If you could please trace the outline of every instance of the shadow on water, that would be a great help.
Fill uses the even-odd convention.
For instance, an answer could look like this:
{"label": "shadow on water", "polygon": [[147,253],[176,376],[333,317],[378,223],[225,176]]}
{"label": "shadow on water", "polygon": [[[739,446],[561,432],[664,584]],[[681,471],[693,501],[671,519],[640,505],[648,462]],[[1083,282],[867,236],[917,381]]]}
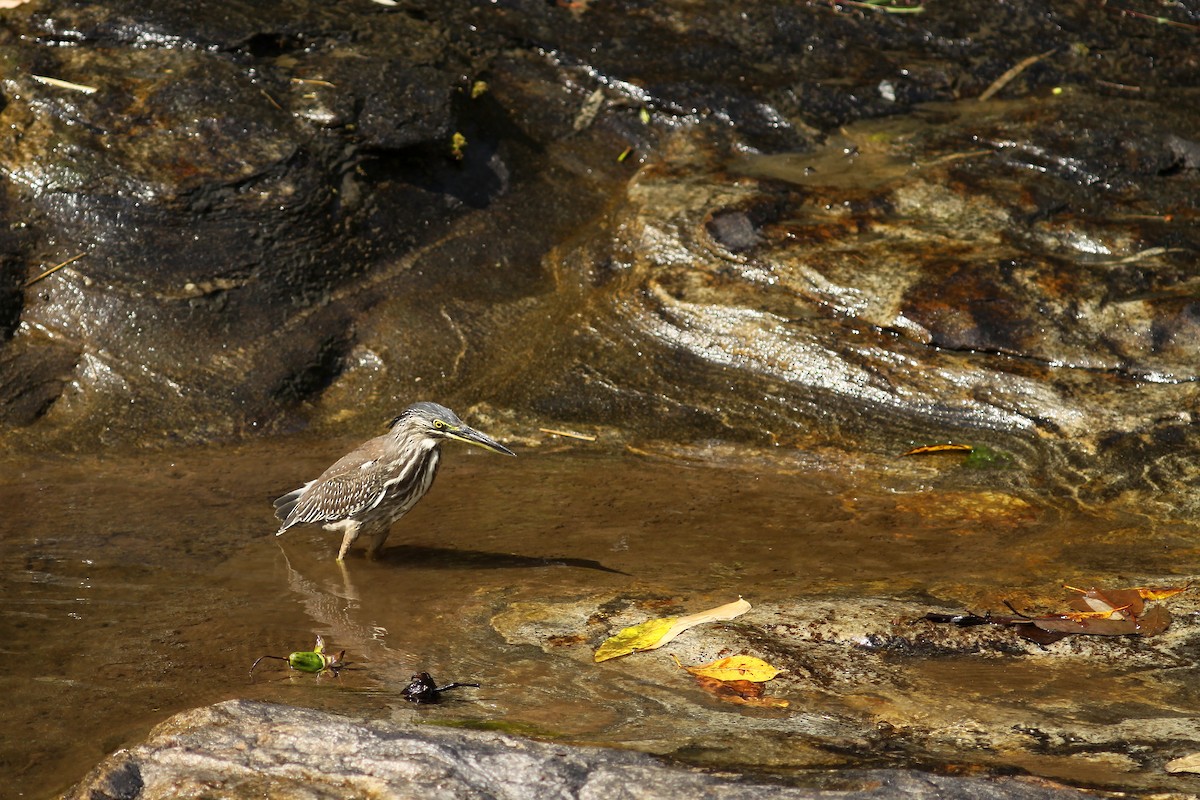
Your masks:
{"label": "shadow on water", "polygon": [[[372,562],[354,549],[344,565],[334,561],[337,535],[303,527],[276,538],[270,499],[323,469],[338,445],[286,442],[90,459],[11,460],[0,473],[0,570],[3,678],[8,706],[0,759],[12,797],[41,798],[63,791],[112,750],[135,743],[150,727],[178,710],[231,698],[262,699],[391,719],[509,730],[567,741],[618,744],[656,752],[695,753],[717,765],[755,764],[755,742],[704,742],[705,728],[743,721],[786,727],[786,714],[705,705],[686,688],[647,687],[612,669],[593,669],[588,656],[565,658],[505,638],[493,622],[500,615],[546,603],[636,598],[700,609],[744,595],[757,604],[782,598],[845,599],[887,597],[995,609],[1016,590],[1039,594],[1080,573],[1099,579],[1178,574],[1192,534],[1181,526],[1154,529],[1117,514],[1084,517],[1000,494],[929,492],[911,475],[889,482],[822,471],[684,464],[615,454],[525,452],[522,458],[502,461],[464,448],[450,448],[432,493],[395,527],[382,559]],[[944,661],[911,677],[948,697],[1004,696],[1015,672]],[[264,664],[251,679],[248,669],[258,656],[310,649],[318,633],[352,663],[338,675],[307,675]],[[457,690],[435,707],[414,707],[399,694],[413,672],[429,671],[441,682],[479,682],[482,688]],[[802,689],[792,700],[797,711],[871,716],[870,697],[831,702]],[[685,741],[667,706],[681,698],[702,712]],[[1007,762],[1008,767],[1052,775],[1062,764],[1044,766],[1026,753]],[[760,749],[763,766],[796,763],[795,753],[772,755]],[[1055,693],[1073,693],[1066,680],[1053,683]],[[1121,703],[1140,695],[1127,685]]]}
{"label": "shadow on water", "polygon": [[385,563],[393,563],[432,569],[514,569],[559,566],[594,570],[624,575],[630,574],[606,566],[596,560],[571,558],[541,558],[502,553],[402,545],[388,549],[379,560]]}

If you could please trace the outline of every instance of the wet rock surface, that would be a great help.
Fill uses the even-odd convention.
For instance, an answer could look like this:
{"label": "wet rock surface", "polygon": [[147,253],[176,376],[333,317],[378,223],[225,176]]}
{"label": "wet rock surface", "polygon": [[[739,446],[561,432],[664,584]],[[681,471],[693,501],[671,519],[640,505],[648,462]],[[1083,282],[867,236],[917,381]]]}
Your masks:
{"label": "wet rock surface", "polygon": [[[9,331],[6,383],[21,395],[2,410],[9,424],[44,420],[90,442],[107,429],[123,428],[104,438],[207,438],[249,429],[326,384],[352,339],[353,311],[328,300],[384,256],[394,256],[411,244],[411,232],[454,217],[458,202],[422,188],[443,173],[470,174],[474,185],[487,185],[490,171],[440,156],[454,126],[451,107],[462,80],[463,61],[446,50],[438,27],[364,2],[344,11],[312,4],[299,17],[290,3],[233,3],[208,11],[185,4],[94,4],[46,3],[8,12],[0,38],[0,54],[6,61],[3,164],[12,223],[23,229],[22,256],[49,265],[80,253],[85,257],[60,273],[22,289],[20,324]],[[385,181],[371,175],[373,163],[403,152],[411,163],[393,165]]]}
{"label": "wet rock surface", "polygon": [[639,753],[595,748],[570,748],[493,733],[445,730],[434,727],[358,721],[325,713],[268,704],[232,701],[178,715],[159,726],[144,744],[115,754],[65,797],[93,800],[148,800],[192,794],[229,797],[328,798],[367,796],[382,798],[652,798],[718,798],[736,800],[769,796],[792,800],[804,798],[878,798],[902,796],[913,798],[1082,798],[1088,795],[1045,782],[1006,778],[968,778],[883,770],[848,772],[833,778],[816,778],[810,788],[681,768]]}
{"label": "wet rock surface", "polygon": [[[0,435],[7,450],[37,453],[236,440],[308,430],[324,440],[364,438],[413,399],[439,399],[497,437],[534,449],[548,426],[601,434],[591,446],[613,458],[623,447],[658,464],[761,469],[755,478],[843,476],[861,482],[825,520],[775,525],[755,541],[762,577],[771,579],[778,537],[819,530],[834,558],[793,553],[787,569],[830,590],[853,567],[884,572],[844,605],[814,600],[796,609],[762,603],[758,627],[727,626],[724,648],[756,650],[790,666],[780,686],[811,701],[799,746],[770,715],[731,735],[768,737],[760,766],[861,768],[857,753],[880,751],[879,764],[1018,770],[1093,785],[1162,789],[1160,765],[1196,746],[1190,606],[1162,638],[1062,641],[1044,651],[1006,637],[1008,632],[891,627],[921,610],[915,595],[972,600],[962,584],[1039,524],[1038,547],[1014,561],[1043,585],[1073,571],[1186,575],[1195,552],[1184,526],[1196,512],[1198,114],[1197,13],[1184,4],[932,3],[919,14],[885,13],[857,3],[467,3],[86,3],[43,0],[0,15]],[[226,482],[197,509],[194,485],[129,534],[128,495],[112,495],[102,515],[57,503],[22,522],[9,560],[36,608],[44,583],[89,581],[94,551],[167,541],[161,565],[219,564],[259,532],[255,510],[296,475],[247,492]],[[661,490],[646,498],[591,498],[621,514],[596,526],[596,564],[691,501]],[[522,486],[508,492],[510,537],[539,543],[567,525],[544,509],[535,527]],[[507,646],[587,661],[587,648],[565,649],[491,608]],[[649,735],[631,745],[707,765],[722,764],[722,748]],[[921,573],[920,585],[872,548],[882,540],[893,558],[914,525],[907,563],[953,563],[956,574]],[[972,457],[896,460],[912,444],[953,440],[977,446]],[[199,524],[227,505],[225,521],[177,552],[162,519]],[[980,676],[980,697],[946,700],[938,668]],[[780,501],[764,496],[726,527],[741,535]],[[1097,679],[1099,712],[1063,698],[1080,679]],[[676,676],[663,664],[627,685],[633,699]],[[565,600],[589,631],[605,600]],[[704,590],[727,585],[737,570],[723,553]],[[126,591],[126,565],[116,558],[105,573],[115,597]],[[475,543],[424,550],[426,569]],[[865,526],[868,540],[842,550],[846,526]],[[69,495],[97,474],[95,465],[53,495]],[[32,478],[19,492],[24,505],[48,487]],[[969,716],[980,699],[996,704],[990,722]],[[577,502],[583,477],[560,489],[562,504]],[[1044,528],[1087,514],[1056,541]],[[136,584],[148,599],[177,575]],[[256,455],[242,474],[258,477],[268,456]],[[450,562],[495,565],[496,552]],[[84,692],[89,675],[62,684]]]}
{"label": "wet rock surface", "polygon": [[[1171,604],[1176,619],[1166,633],[1147,637],[1073,636],[1045,646],[1023,639],[1010,627],[991,625],[964,628],[927,621],[928,612],[961,613],[963,609],[884,598],[763,603],[735,621],[702,626],[655,650],[592,664],[594,647],[618,629],[650,619],[686,613],[665,598],[612,599],[519,604],[493,617],[494,628],[511,643],[539,647],[551,657],[577,659],[581,669],[620,675],[631,695],[669,709],[677,724],[670,740],[642,740],[638,747],[695,762],[745,768],[717,742],[752,744],[761,765],[782,771],[847,765],[845,757],[853,752],[856,765],[937,764],[959,770],[1023,770],[1096,788],[1148,791],[1194,791],[1200,784],[1168,774],[1166,763],[1200,750],[1200,717],[1188,711],[1195,708],[1197,604],[1185,598]],[[680,668],[743,653],[763,659],[784,672],[766,684],[766,701],[717,699]],[[1088,703],[1079,706],[1067,699],[1083,682],[1092,686]],[[587,695],[586,680],[575,688]]]}
{"label": "wet rock surface", "polygon": [[[609,426],[627,440],[706,440],[886,454],[911,441],[968,436],[1024,455],[1042,480],[1098,501],[1195,485],[1184,451],[1194,445],[1196,192],[1194,22],[1182,6],[1168,25],[1103,7],[969,4],[902,15],[821,3],[771,5],[742,13],[724,4],[557,6],[538,3],[323,7],[303,3],[229,4],[220,11],[128,1],[113,5],[36,2],[4,16],[7,217],[20,222],[6,249],[30,267],[86,257],[29,286],[7,283],[0,414],[14,443],[156,442],[349,423],[366,433],[417,394],[480,407],[511,427],[531,421]],[[1020,62],[991,101],[977,98]]]}

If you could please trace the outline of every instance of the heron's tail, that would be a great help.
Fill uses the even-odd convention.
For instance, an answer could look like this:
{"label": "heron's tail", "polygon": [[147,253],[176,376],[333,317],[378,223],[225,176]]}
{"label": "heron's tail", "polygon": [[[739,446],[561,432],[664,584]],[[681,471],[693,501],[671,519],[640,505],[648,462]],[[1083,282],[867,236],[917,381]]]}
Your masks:
{"label": "heron's tail", "polygon": [[303,493],[305,487],[302,487],[277,498],[273,503],[276,517],[284,523],[275,535],[282,535],[290,526],[289,518]]}

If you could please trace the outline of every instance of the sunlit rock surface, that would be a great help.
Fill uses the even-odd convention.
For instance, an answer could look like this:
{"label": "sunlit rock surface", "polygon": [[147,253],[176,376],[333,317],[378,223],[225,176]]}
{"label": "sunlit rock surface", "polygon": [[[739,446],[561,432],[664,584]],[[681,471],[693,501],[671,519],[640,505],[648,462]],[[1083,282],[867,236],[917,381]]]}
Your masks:
{"label": "sunlit rock surface", "polygon": [[[1146,791],[1196,791],[1195,777],[1169,777],[1164,764],[1200,749],[1200,717],[1187,711],[1195,706],[1193,653],[1198,640],[1195,599],[1181,596],[1166,604],[1175,617],[1167,632],[1148,637],[1077,635],[1043,647],[1020,637],[1011,627],[996,625],[961,627],[926,620],[928,611],[959,613],[964,609],[880,598],[767,601],[733,621],[696,627],[661,648],[593,664],[593,651],[601,641],[627,625],[692,612],[662,598],[615,598],[516,604],[493,617],[493,626],[509,643],[538,647],[553,659],[574,659],[585,674],[596,670],[627,687],[628,702],[608,691],[593,691],[594,680],[580,679],[573,691],[594,703],[623,709],[614,716],[636,731],[639,700],[649,718],[663,712],[675,722],[669,735],[640,738],[637,747],[702,763],[738,766],[750,752],[758,764],[792,770],[845,766],[846,755],[875,764],[958,764],[960,769],[1022,770],[1091,787]],[[703,689],[680,665],[697,666],[740,653],[763,659],[783,672],[765,684],[764,701],[730,702]],[[1059,599],[1037,599],[1049,611],[1065,607]]]}
{"label": "sunlit rock surface", "polygon": [[690,770],[635,752],[594,748],[570,748],[497,734],[353,720],[321,712],[260,703],[232,701],[175,716],[157,728],[145,744],[116,753],[65,797],[92,800],[155,800],[198,794],[204,796],[332,799],[345,797],[508,800],[532,798],[623,798],[752,800],[766,795],[783,800],[826,797],[853,800],[902,796],[913,798],[1009,798],[1016,800],[1084,798],[1089,795],[1045,782],[1005,778],[968,778],[897,771],[856,771],[830,778],[818,776],[805,788],[779,782]]}
{"label": "sunlit rock surface", "polygon": [[[722,4],[572,7],[484,3],[390,9],[381,5],[223,4],[220,14],[128,1],[112,6],[45,2],[7,12],[0,33],[5,79],[6,258],[28,278],[81,252],[83,258],[28,286],[5,271],[0,411],[14,443],[163,443],[326,425],[370,431],[407,401],[427,396],[494,414],[514,435],[542,422],[610,427],[625,441],[708,441],[885,455],[914,442],[960,438],[1015,453],[1032,479],[1096,501],[1191,487],[1197,313],[1193,295],[1198,171],[1194,41],[1190,29],[1099,9],[977,3],[899,15],[819,3],[761,7],[744,14]],[[1025,64],[985,103],[977,98],[1018,62]]]}
{"label": "sunlit rock surface", "polygon": [[[270,535],[269,497],[294,485],[297,460],[374,432],[412,399],[441,400],[478,426],[532,453],[560,446],[605,451],[597,470],[581,469],[546,495],[546,476],[533,475],[441,528],[448,506],[429,506],[416,551],[395,550],[399,592],[380,579],[355,646],[370,644],[382,608],[393,631],[411,623],[417,569],[450,562],[466,573],[439,602],[443,618],[460,619],[478,565],[542,569],[549,551],[602,564],[661,534],[663,520],[688,520],[605,581],[644,573],[647,562],[669,561],[671,596],[727,590],[746,549],[764,598],[844,593],[866,631],[880,616],[918,611],[925,595],[955,606],[972,601],[972,575],[989,586],[991,603],[1027,582],[1045,588],[1075,574],[1187,577],[1195,555],[1199,82],[1194,10],[1132,0],[1121,7],[1039,1],[930,3],[922,14],[867,9],[862,3],[33,3],[0,14],[0,431],[5,450],[37,454],[11,494],[10,572],[37,611],[21,621],[24,641],[50,645],[28,668],[54,705],[66,686],[86,698],[93,684],[87,655],[115,646],[99,626],[66,642],[42,636],[36,622],[84,607],[77,585],[95,578],[112,597],[138,605],[122,629],[136,650],[149,634],[144,599],[171,594],[190,615],[218,565],[230,581],[279,587],[279,575],[258,576],[278,551]],[[938,668],[965,655],[871,651],[888,691],[872,694],[869,671],[859,683],[836,683],[804,643],[770,652],[828,682],[807,696],[850,710],[802,716],[848,750],[824,742],[771,752],[762,759],[807,765],[861,765],[858,756],[896,746],[895,763],[956,764],[954,746],[1009,749],[979,766],[1083,781],[1073,759],[1100,765],[1104,784],[1174,789],[1148,779],[1196,743],[1190,716],[1171,734],[1172,707],[1195,707],[1186,615],[1161,643],[1183,659],[1159,658],[1158,642],[1067,643],[1092,648],[1068,667],[1035,650],[955,664],[980,678],[982,698],[1005,697],[1014,666],[1028,667],[1014,705],[1050,697],[1050,711],[1022,716],[1003,706],[995,718],[1030,731],[933,722],[902,694],[919,683],[926,705],[938,703]],[[88,459],[115,446],[232,441],[246,460],[234,469],[137,473],[139,463],[39,459],[82,450]],[[208,669],[212,636],[259,638],[266,624],[214,617],[184,643],[192,669]],[[197,585],[169,571],[143,583],[129,577],[130,552],[203,576]],[[976,447],[972,455],[898,458],[913,445],[953,440]],[[670,735],[647,734],[630,745],[687,755]],[[1097,676],[1107,701],[1101,713],[1074,701]],[[1130,739],[1144,728],[1153,750],[1120,749],[1103,725]],[[1130,648],[1129,669],[1109,671],[1098,650]],[[651,489],[621,454],[665,470]],[[560,708],[521,701],[515,709],[542,724]],[[592,551],[582,557],[578,518],[594,511]],[[565,443],[538,428],[561,428],[599,436]],[[513,638],[544,669],[545,653],[534,639]],[[178,703],[173,683],[136,689]],[[174,652],[156,656],[164,675],[180,669]],[[308,429],[304,445],[264,440]],[[683,483],[688,465],[704,465],[703,483]],[[705,744],[696,762],[716,763],[723,750]],[[143,480],[157,503],[135,510]],[[49,719],[44,705],[26,707],[24,720]],[[829,504],[826,482],[852,482]],[[379,662],[400,671],[402,658],[384,651]],[[1073,746],[1074,722],[1094,751]],[[754,539],[725,551],[729,532]],[[319,532],[297,547],[321,553]],[[773,491],[754,495],[748,486],[769,480]]]}

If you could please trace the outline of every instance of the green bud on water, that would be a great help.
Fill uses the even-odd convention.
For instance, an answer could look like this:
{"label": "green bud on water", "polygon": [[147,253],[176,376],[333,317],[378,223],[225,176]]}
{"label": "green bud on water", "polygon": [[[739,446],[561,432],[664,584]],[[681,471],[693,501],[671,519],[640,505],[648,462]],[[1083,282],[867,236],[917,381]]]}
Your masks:
{"label": "green bud on water", "polygon": [[290,654],[287,660],[290,666],[296,670],[311,673],[316,673],[320,672],[326,668],[327,664],[326,658],[321,653],[310,651],[298,651]]}

